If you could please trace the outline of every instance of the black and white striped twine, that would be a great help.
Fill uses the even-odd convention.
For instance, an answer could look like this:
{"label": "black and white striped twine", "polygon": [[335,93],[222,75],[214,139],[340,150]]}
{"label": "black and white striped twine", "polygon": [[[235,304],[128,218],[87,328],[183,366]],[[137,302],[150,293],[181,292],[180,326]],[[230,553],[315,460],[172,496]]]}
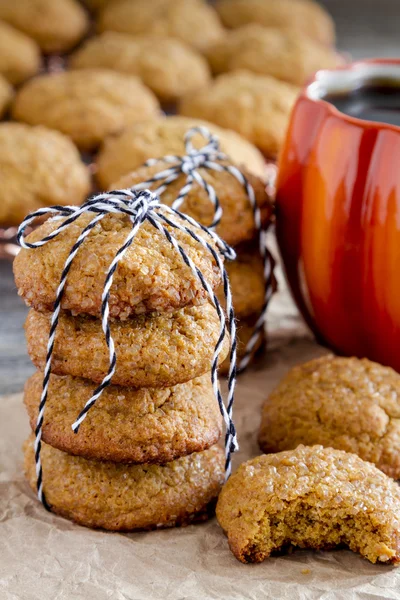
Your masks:
{"label": "black and white striped twine", "polygon": [[[107,271],[102,294],[101,315],[102,328],[109,351],[109,366],[107,374],[86,403],[72,426],[73,431],[77,433],[88,412],[105,389],[110,384],[115,371],[117,358],[109,323],[109,297],[114,275],[119,263],[130,246],[143,223],[147,222],[164,236],[180,255],[183,260],[200,282],[217,312],[220,324],[219,337],[214,350],[211,369],[211,379],[214,393],[226,426],[225,447],[225,471],[227,479],[231,472],[231,454],[238,449],[236,433],[232,417],[236,377],[236,327],[229,280],[223,262],[222,256],[232,261],[235,257],[235,252],[211,230],[199,224],[193,219],[161,203],[157,193],[146,190],[137,190],[127,189],[103,193],[89,200],[79,207],[69,206],[54,206],[41,209],[27,216],[18,229],[18,242],[23,248],[36,249],[55,239],[58,235],[85,213],[91,213],[95,216],[81,232],[71,249],[63,269],[56,295],[50,328],[44,372],[43,385],[35,433],[35,456],[37,480],[37,494],[39,499],[47,509],[50,509],[43,491],[43,476],[41,458],[41,446],[42,430],[50,376],[54,344],[64,290],[72,263],[80,248],[96,225],[106,216],[112,214],[128,215],[132,223],[132,227],[124,243],[118,250]],[[212,288],[200,270],[186,253],[173,234],[174,228],[185,232],[210,252],[221,273],[226,303],[226,316]],[[56,219],[62,219],[60,225],[47,236],[40,240],[32,243],[26,241],[24,235],[25,231],[35,219],[44,215],[54,215]],[[227,323],[230,340],[230,361],[227,398],[225,405],[218,383],[218,362],[226,332]],[[177,216],[192,227],[188,227],[173,218]],[[217,250],[206,240],[207,236],[214,242]],[[196,230],[208,234],[205,236],[198,235]]]}
{"label": "black and white striped twine", "polygon": [[[187,131],[184,137],[186,155],[182,156],[174,155],[168,155],[161,158],[147,160],[143,166],[153,166],[164,163],[170,164],[169,167],[160,171],[150,178],[132,187],[131,190],[141,190],[156,183],[160,185],[153,189],[161,198],[168,186],[179,178],[182,174],[186,175],[186,181],[172,204],[172,208],[179,210],[192,188],[195,181],[205,190],[214,208],[213,220],[209,227],[213,229],[219,224],[223,213],[216,191],[204,178],[198,170],[199,168],[220,172],[228,172],[239,181],[244,188],[253,212],[254,223],[259,239],[259,251],[263,262],[264,296],[263,305],[254,327],[243,356],[238,366],[238,372],[243,371],[248,365],[258,341],[264,330],[267,309],[274,291],[273,278],[274,261],[267,247],[266,240],[266,230],[263,226],[260,209],[257,203],[253,187],[243,173],[237,168],[230,164],[225,164],[229,159],[227,155],[220,151],[219,140],[206,127],[198,126]],[[192,138],[199,133],[206,141],[205,145],[197,150],[193,145]]]}

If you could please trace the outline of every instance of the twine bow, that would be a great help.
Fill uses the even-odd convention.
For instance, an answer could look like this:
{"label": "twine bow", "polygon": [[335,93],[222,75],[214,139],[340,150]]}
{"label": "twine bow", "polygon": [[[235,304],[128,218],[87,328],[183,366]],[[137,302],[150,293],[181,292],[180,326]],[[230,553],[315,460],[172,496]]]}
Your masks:
{"label": "twine bow", "polygon": [[[230,164],[223,164],[230,159],[225,153],[221,152],[218,138],[211,133],[206,127],[198,126],[187,131],[184,137],[186,155],[182,156],[174,155],[168,155],[161,158],[147,160],[143,166],[151,167],[161,163],[166,163],[171,165],[145,181],[133,186],[131,190],[141,190],[155,183],[160,183],[154,190],[161,198],[168,186],[178,179],[183,173],[186,177],[186,181],[172,204],[173,209],[179,210],[190,191],[195,181],[205,190],[214,208],[214,216],[209,228],[213,229],[220,223],[223,212],[214,187],[207,182],[199,171],[200,168],[219,172],[228,172],[243,186],[252,209],[254,222],[259,240],[259,250],[263,265],[264,293],[263,305],[258,318],[253,328],[252,334],[246,346],[245,352],[238,366],[238,372],[242,371],[248,366],[254,349],[264,329],[267,309],[274,290],[273,281],[274,260],[267,247],[266,240],[266,230],[262,223],[261,212],[256,200],[254,189],[244,174],[237,168]],[[207,143],[197,150],[192,143],[192,137],[199,133]]]}
{"label": "twine bow", "polygon": [[[70,268],[80,248],[96,225],[108,214],[121,214],[129,216],[132,226],[123,244],[116,253],[107,271],[102,294],[101,315],[101,323],[109,353],[109,366],[107,374],[88,400],[72,426],[73,431],[77,433],[88,412],[111,382],[116,366],[117,359],[109,322],[109,297],[114,275],[119,263],[133,242],[140,227],[146,222],[164,235],[199,281],[215,308],[219,318],[220,327],[218,340],[214,349],[211,370],[211,382],[226,427],[225,446],[225,471],[227,479],[231,471],[231,454],[238,449],[237,438],[232,416],[236,378],[236,328],[230,287],[222,256],[231,259],[235,259],[235,252],[211,230],[199,224],[193,219],[161,203],[158,195],[148,190],[138,190],[126,189],[101,194],[89,200],[79,207],[69,206],[56,206],[43,208],[27,216],[20,225],[17,237],[19,244],[24,248],[35,250],[53,240],[83,214],[88,213],[93,215],[92,219],[81,232],[71,249],[63,269],[56,295],[50,328],[44,372],[43,385],[35,433],[35,457],[37,481],[37,496],[46,508],[50,509],[43,491],[43,475],[40,455],[43,423],[48,391],[55,337],[61,308],[61,303]],[[167,226],[185,232],[210,252],[221,273],[226,301],[226,317],[216,295],[198,267],[193,262]],[[38,217],[53,214],[57,220],[63,218],[58,227],[47,236],[34,243],[27,242],[24,237],[25,229]],[[226,331],[226,321],[228,325],[230,340],[230,363],[226,406],[218,385],[218,362]],[[217,250],[205,239],[197,234],[198,230],[206,233],[216,246]],[[175,215],[191,226],[171,220]]]}

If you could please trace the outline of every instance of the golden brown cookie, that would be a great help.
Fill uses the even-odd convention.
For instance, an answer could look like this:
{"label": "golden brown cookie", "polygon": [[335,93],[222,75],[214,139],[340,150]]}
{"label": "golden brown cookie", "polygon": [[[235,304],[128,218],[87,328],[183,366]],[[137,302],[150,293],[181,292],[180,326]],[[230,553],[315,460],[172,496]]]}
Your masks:
{"label": "golden brown cookie", "polygon": [[[119,263],[114,276],[109,302],[111,316],[123,319],[133,314],[156,311],[173,311],[188,305],[202,304],[209,297],[198,279],[163,234],[146,222],[140,228],[133,242]],[[72,312],[100,316],[105,274],[118,250],[124,243],[132,227],[129,217],[117,214],[106,216],[95,226],[75,257],[69,272],[62,300],[61,307]],[[73,246],[83,229],[94,217],[86,213],[68,227],[53,240],[39,248],[32,250],[22,249],[14,261],[14,273],[18,292],[28,304],[38,310],[51,310],[56,298],[56,292],[65,263]],[[211,253],[188,234],[170,226],[166,226],[187,254],[201,271],[211,287],[216,288],[221,282],[221,277]],[[35,242],[46,236],[61,224],[60,220],[50,220],[39,227],[26,238],[30,242]],[[204,233],[197,233],[213,245],[210,236]],[[173,216],[173,221],[179,224],[183,221]]]}
{"label": "golden brown cookie", "polygon": [[133,34],[153,34],[159,36],[168,36],[177,38],[202,51],[221,37],[224,30],[215,11],[203,0],[119,0],[106,4],[98,19],[98,31],[115,31]]}
{"label": "golden brown cookie", "polygon": [[82,162],[74,144],[64,135],[41,126],[34,127],[24,124],[7,122],[0,124],[0,171],[1,175],[0,198],[0,225],[17,225],[28,213],[48,205],[66,205],[79,204],[84,201],[90,189],[90,178],[88,170]]}
{"label": "golden brown cookie", "polygon": [[[263,273],[263,263],[255,245],[248,248],[240,248],[237,253],[237,260],[226,262],[226,269],[229,277],[233,299],[233,303],[236,317],[240,319],[246,319],[261,312],[264,302],[265,287]],[[225,302],[222,287],[218,291],[218,297],[221,302]]]}
{"label": "golden brown cookie", "polygon": [[76,0],[0,0],[0,19],[6,21],[35,40],[43,51],[47,53],[55,53],[64,52],[72,48],[84,35],[88,28],[88,19],[86,13]]}
{"label": "golden brown cookie", "polygon": [[[215,309],[207,303],[197,307],[184,308],[172,314],[155,314],[151,316],[143,315],[124,321],[115,321],[111,323],[111,333],[114,340],[117,359],[116,370],[112,380],[113,384],[136,387],[169,387],[186,382],[211,370],[214,349],[219,337],[219,321]],[[52,363],[52,371],[56,374],[87,378],[99,384],[107,373],[109,365],[109,353],[101,326],[101,320],[88,317],[72,317],[68,312],[61,312],[57,330]],[[51,313],[39,313],[31,310],[28,314],[25,326],[29,356],[38,369],[44,369],[47,344],[50,328]],[[220,356],[221,363],[228,353],[229,343],[226,337]]]}
{"label": "golden brown cookie", "polygon": [[5,22],[0,20],[0,74],[4,76],[9,82],[15,85],[19,84],[36,73],[40,69],[41,60],[39,47],[32,39]]}
{"label": "golden brown cookie", "polygon": [[[213,187],[218,197],[223,213],[220,223],[216,228],[216,233],[229,244],[233,245],[252,239],[256,233],[252,208],[249,199],[243,186],[234,176],[226,172],[219,172],[201,168],[197,170],[206,182]],[[194,182],[191,190],[179,210],[192,217],[201,224],[208,226],[212,223],[215,209],[207,193],[200,184]],[[110,189],[122,189],[129,188],[152,177],[157,173],[171,167],[170,163],[162,162],[150,167],[142,167],[126,175],[111,185]],[[245,174],[254,189],[257,203],[261,209],[264,223],[268,223],[272,214],[272,205],[268,198],[263,181],[242,167],[241,171]],[[171,206],[176,199],[186,182],[186,176],[182,175],[175,182],[171,183],[161,197],[162,202]],[[156,189],[159,184],[149,185],[149,189]],[[226,162],[225,164],[234,164]]]}
{"label": "golden brown cookie", "polygon": [[[207,518],[212,501],[217,497],[223,481],[224,458],[222,450],[216,446],[199,453],[195,453],[163,465],[126,465],[119,463],[94,461],[72,456],[43,443],[41,457],[43,468],[43,491],[53,512],[84,526],[119,531],[160,528],[188,524],[196,520]],[[36,477],[32,434],[25,445],[25,473],[32,489],[36,491]]]}
{"label": "golden brown cookie", "polygon": [[106,32],[90,39],[71,57],[69,64],[74,69],[99,68],[105,68],[137,76],[151,89],[162,102],[174,102],[186,93],[193,91],[207,84],[210,79],[210,71],[206,60],[202,55],[178,39],[154,36],[131,36],[127,34],[115,32]]}
{"label": "golden brown cookie", "polygon": [[[237,342],[237,367],[239,367],[241,359],[245,356],[248,342],[249,342],[254,331],[254,327],[258,318],[258,314],[245,319],[241,319],[236,322],[237,332],[236,340]],[[266,340],[266,332],[262,330],[251,352],[250,363],[254,360],[259,351],[265,346]],[[229,354],[219,368],[219,373],[224,376],[228,375],[230,366]]]}
{"label": "golden brown cookie", "polygon": [[321,5],[311,0],[217,0],[216,7],[223,22],[227,27],[236,28],[251,23],[258,23],[267,27],[286,28],[291,27],[324,44],[333,45],[335,40],[334,22],[331,17]]}
{"label": "golden brown cookie", "polygon": [[13,90],[11,86],[7,80],[0,74],[0,119],[4,115],[8,108],[12,100],[13,96]]}
{"label": "golden brown cookie", "polygon": [[356,455],[320,446],[300,446],[295,450],[257,457],[241,465],[224,486],[217,503],[217,519],[228,536],[229,545],[234,555],[242,562],[261,562],[273,552],[292,546],[303,548],[328,549],[344,544],[372,562],[400,563],[400,517],[399,512],[400,490],[397,484],[370,463],[363,461]]}
{"label": "golden brown cookie", "polygon": [[259,440],[262,451],[273,452],[295,448],[300,442],[308,445],[321,444],[357,454],[363,459],[375,463],[382,471],[396,479],[400,479],[400,375],[391,369],[365,359],[341,358],[330,355],[303,364],[292,369],[268,398],[263,408]]}
{"label": "golden brown cookie", "polygon": [[157,115],[159,111],[159,104],[153,93],[136,77],[103,69],[89,69],[82,71],[61,72],[53,74],[44,74],[33,79],[25,84],[18,93],[12,108],[12,114],[15,119],[34,125],[41,124],[60,131],[70,136],[81,149],[90,150],[97,146],[108,135],[120,132],[135,122]]}
{"label": "golden brown cookie", "polygon": [[[99,153],[97,160],[97,178],[102,189],[109,189],[111,185],[125,175],[142,166],[145,161],[151,158],[159,158],[168,155],[177,155],[181,156],[185,154],[184,135],[192,127],[203,126],[207,128],[218,137],[222,151],[230,157],[233,162],[260,177],[265,179],[265,160],[258,150],[234,131],[220,128],[211,123],[197,119],[174,116],[159,118],[136,124],[118,136],[108,138]],[[202,147],[205,143],[204,138],[200,135],[192,137],[192,141],[195,147]]]}
{"label": "golden brown cookie", "polygon": [[341,62],[339,54],[329,47],[325,47],[300,32],[293,30],[284,30],[264,27],[257,24],[249,24],[228,33],[224,39],[209,48],[207,55],[213,72],[217,74],[243,69],[264,75],[268,75],[299,86],[303,85],[317,70],[335,68]]}
{"label": "golden brown cookie", "polygon": [[[51,375],[44,420],[42,437],[45,442],[67,453],[90,459],[138,463],[155,463],[162,464],[191,453],[204,450],[217,443],[221,433],[221,417],[217,401],[213,392],[210,373],[174,387],[157,389],[149,388],[137,389],[113,385],[109,386],[88,413],[77,434],[72,431],[71,426],[97,386],[88,380],[69,376]],[[24,399],[33,432],[36,427],[38,408],[42,391],[43,373],[38,371],[25,384]]]}
{"label": "golden brown cookie", "polygon": [[291,110],[298,94],[298,88],[266,75],[261,75],[245,71],[236,71],[231,73],[220,75],[210,85],[195,93],[186,95],[180,103],[179,110],[182,115],[208,120],[212,121],[222,127],[233,129],[258,147],[267,157],[274,158],[278,153],[284,140]]}

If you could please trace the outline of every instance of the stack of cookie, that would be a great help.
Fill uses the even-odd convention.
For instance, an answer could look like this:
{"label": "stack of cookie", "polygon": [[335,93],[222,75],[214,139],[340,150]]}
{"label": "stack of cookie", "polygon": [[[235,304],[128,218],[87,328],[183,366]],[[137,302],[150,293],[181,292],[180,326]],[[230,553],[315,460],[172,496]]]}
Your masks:
{"label": "stack of cookie", "polygon": [[[109,370],[109,351],[103,334],[101,321],[104,279],[111,262],[132,229],[130,216],[122,214],[107,214],[95,225],[75,256],[66,280],[54,343],[47,400],[42,427],[41,463],[43,468],[43,494],[52,511],[87,526],[118,530],[161,527],[183,524],[206,517],[224,479],[224,454],[216,444],[221,436],[221,417],[211,383],[210,371],[215,347],[220,333],[219,318],[199,280],[164,235],[146,222],[140,227],[132,244],[121,259],[115,272],[109,298],[111,336],[115,342],[116,368],[111,383],[88,412],[77,434],[70,427]],[[24,399],[32,428],[36,432],[51,321],[61,275],[71,250],[81,232],[93,218],[93,213],[84,213],[50,241],[39,247],[22,250],[13,263],[18,292],[32,308],[26,322],[28,352],[38,371],[26,384]],[[221,275],[210,252],[185,231],[165,225],[200,272],[212,290],[221,284]],[[26,444],[25,469],[32,488],[36,487],[35,457],[33,436]],[[50,219],[28,236],[27,241],[32,244],[47,237],[63,222],[59,219]],[[220,356],[221,362],[228,353],[229,343],[225,337]],[[180,225],[185,223],[175,215],[171,220]],[[209,234],[200,233],[212,244]]]}
{"label": "stack of cookie", "polygon": [[[222,210],[222,216],[215,232],[226,242],[236,250],[237,259],[226,266],[231,285],[235,314],[238,320],[238,361],[245,355],[247,346],[264,305],[265,295],[265,287],[263,263],[259,248],[259,232],[256,227],[252,205],[245,186],[233,175],[225,170],[215,170],[200,166],[195,173],[214,189]],[[196,179],[179,209],[202,224],[208,226],[213,222],[215,208],[208,192]],[[148,166],[143,166],[114,182],[110,188],[115,189],[131,188],[146,182],[150,188],[156,189],[163,180],[153,178],[170,167],[171,162],[160,159]],[[265,189],[263,180],[251,173],[244,167],[239,167],[229,159],[224,159],[218,163],[224,167],[233,167],[245,177],[252,187],[264,227],[271,221],[272,206]],[[161,201],[169,206],[173,205],[186,183],[186,173],[181,172],[173,182],[169,183],[161,194]],[[201,133],[195,133],[196,127],[185,133],[194,134],[190,141],[197,147],[205,146],[206,141]],[[265,341],[263,329],[251,351],[252,357]],[[219,289],[219,298],[223,303],[223,288]],[[222,367],[223,373],[228,370],[229,366],[226,362]]]}

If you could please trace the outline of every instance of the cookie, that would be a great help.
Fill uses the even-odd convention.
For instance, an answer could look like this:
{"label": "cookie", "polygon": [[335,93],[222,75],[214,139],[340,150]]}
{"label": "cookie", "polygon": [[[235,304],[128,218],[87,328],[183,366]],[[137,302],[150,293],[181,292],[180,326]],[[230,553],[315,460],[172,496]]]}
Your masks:
{"label": "cookie", "polygon": [[[125,321],[115,321],[111,323],[111,333],[114,340],[117,358],[116,371],[112,380],[113,384],[136,387],[169,387],[186,382],[211,370],[214,349],[219,337],[219,321],[215,309],[207,303],[201,306],[186,308],[171,314],[142,315]],[[109,365],[109,353],[99,319],[81,316],[73,318],[68,312],[61,312],[57,330],[52,363],[52,373],[87,378],[99,384],[107,373]],[[29,356],[37,368],[44,369],[46,350],[50,327],[51,313],[40,313],[30,310],[25,325]],[[226,337],[220,356],[221,363],[228,353],[229,343]]]}
{"label": "cookie", "polygon": [[[240,242],[252,239],[256,234],[253,212],[249,199],[243,186],[234,176],[226,172],[219,172],[201,168],[197,170],[206,182],[213,187],[218,197],[223,213],[220,223],[216,228],[216,233],[230,245],[236,245]],[[215,209],[207,193],[200,184],[194,182],[191,190],[179,210],[192,217],[201,224],[208,226],[212,223]],[[142,167],[124,176],[110,186],[110,189],[122,189],[129,188],[150,178],[159,172],[169,168],[171,163],[161,162],[151,167]],[[257,204],[261,208],[264,224],[268,223],[272,214],[272,206],[266,193],[264,181],[242,168],[243,173],[252,185],[255,192]],[[162,202],[171,206],[178,196],[180,191],[186,182],[186,175],[181,175],[175,182],[171,183],[161,197]],[[160,183],[149,186],[151,190],[156,189]],[[226,162],[223,164],[232,165],[233,163]]]}
{"label": "cookie", "polygon": [[[226,269],[229,277],[232,293],[235,316],[240,319],[246,319],[261,312],[264,302],[265,287],[263,273],[263,263],[255,245],[246,249],[240,248],[237,253],[237,260],[226,262]],[[218,297],[220,302],[224,303],[224,296],[222,286],[218,291]]]}
{"label": "cookie", "polygon": [[8,108],[12,100],[13,96],[13,90],[11,86],[7,80],[0,74],[0,119],[4,115]]}
{"label": "cookie", "polygon": [[193,91],[207,84],[210,79],[210,72],[207,62],[203,56],[196,51],[179,40],[173,38],[152,36],[139,36],[133,37],[124,33],[112,32],[106,32],[90,39],[71,57],[69,64],[73,69],[100,68],[105,68],[137,76],[152,90],[163,103],[174,102],[186,93]]}
{"label": "cookie", "polygon": [[38,45],[29,37],[3,21],[0,21],[0,74],[6,78],[11,84],[16,85],[20,84],[28,78],[36,74],[40,67],[41,63],[40,51]]}
{"label": "cookie", "polygon": [[153,34],[159,36],[168,36],[177,38],[202,51],[223,36],[224,30],[215,11],[203,0],[118,0],[106,4],[98,19],[98,30],[123,32],[134,35],[141,34]]}
{"label": "cookie", "polygon": [[341,61],[338,54],[332,49],[324,46],[301,33],[294,30],[284,30],[269,28],[256,24],[250,24],[237,29],[233,30],[221,41],[214,45],[208,50],[207,57],[215,74],[243,69],[264,75],[268,75],[293,84],[301,86],[318,70],[336,68]]}
{"label": "cookie", "polygon": [[[218,494],[224,478],[224,458],[222,450],[215,446],[202,452],[189,455],[163,465],[126,465],[119,463],[94,461],[72,456],[43,443],[41,457],[43,468],[43,491],[53,512],[84,526],[119,531],[168,527],[188,524],[196,520],[207,518],[211,504]],[[32,434],[25,446],[25,473],[31,487],[36,491],[36,477]]]}
{"label": "cookie", "polygon": [[[133,242],[120,261],[114,275],[109,302],[110,316],[124,319],[133,314],[156,311],[163,312],[176,310],[188,305],[202,304],[209,297],[200,282],[164,235],[146,221],[138,231]],[[72,263],[64,290],[61,307],[76,314],[87,314],[99,317],[101,313],[101,305],[105,274],[118,250],[124,243],[133,226],[128,216],[109,214],[97,223],[80,248]],[[84,228],[94,217],[87,213],[81,216],[54,239],[41,247],[33,250],[22,249],[14,261],[14,273],[19,295],[31,306],[38,310],[52,310],[62,271],[71,249]],[[192,238],[190,234],[170,226],[166,226],[193,262],[202,272],[205,279],[214,290],[221,282],[220,273],[210,252]],[[50,220],[39,227],[27,237],[28,242],[38,241],[56,229],[62,221]],[[210,236],[196,229],[197,234],[213,246]],[[178,224],[183,222],[178,216],[171,219]]]}
{"label": "cookie", "polygon": [[12,110],[13,118],[34,125],[41,124],[60,131],[71,137],[74,142],[83,150],[92,150],[108,135],[118,133],[135,122],[157,115],[159,111],[159,104],[153,93],[136,77],[103,69],[88,69],[83,71],[62,72],[38,76],[25,84],[17,94]]}
{"label": "cookie", "polygon": [[295,448],[299,443],[329,446],[357,454],[363,459],[375,463],[379,469],[396,479],[400,479],[400,375],[391,369],[365,359],[335,357],[331,355],[305,363],[292,369],[268,398],[263,408],[259,440],[262,451],[273,452]]}
{"label": "cookie", "polygon": [[[236,340],[237,342],[237,366],[239,366],[241,360],[246,353],[247,345],[249,342],[254,331],[254,327],[257,321],[258,315],[254,315],[254,316],[238,320],[236,324],[237,330]],[[257,340],[255,345],[251,351],[250,364],[265,345],[266,341],[266,335],[265,331],[262,331]],[[219,368],[219,373],[224,376],[228,375],[230,366],[229,354]]]}
{"label": "cookie", "polygon": [[47,53],[59,53],[69,51],[85,34],[89,25],[86,13],[77,1],[73,0],[18,0],[14,1],[6,0],[0,0],[0,18],[34,39],[43,51]]}
{"label": "cookie", "polygon": [[328,549],[344,544],[372,562],[400,563],[400,519],[399,512],[400,490],[397,484],[371,464],[350,453],[320,446],[307,447],[301,445],[295,450],[257,457],[241,465],[235,474],[231,476],[220,494],[217,506],[217,517],[221,526],[227,534],[230,547],[234,555],[242,562],[261,562],[273,552],[292,546],[303,548]]}
{"label": "cookie", "polygon": [[[45,413],[42,438],[45,442],[62,451],[89,459],[106,460],[117,462],[148,463],[164,464],[177,458],[206,449],[217,443],[221,434],[221,418],[219,408],[212,389],[210,373],[185,383],[169,388],[156,389],[148,388],[137,389],[113,385],[109,386],[89,412],[76,435],[70,427],[96,388],[95,384],[85,379],[63,376],[51,375]],[[42,390],[43,372],[37,372],[25,384],[24,399],[33,432],[35,430],[38,410]]]}
{"label": "cookie", "polygon": [[311,0],[217,0],[216,8],[225,26],[235,28],[251,23],[258,23],[267,27],[286,28],[294,28],[313,39],[324,44],[333,45],[335,40],[334,20],[321,5]]}
{"label": "cookie", "polygon": [[[159,158],[169,155],[176,155],[181,156],[185,154],[184,135],[192,127],[203,126],[207,128],[218,137],[222,152],[226,153],[234,163],[241,167],[245,167],[250,172],[264,179],[266,172],[265,160],[258,150],[246,140],[235,132],[220,128],[211,123],[197,119],[173,116],[149,120],[136,124],[118,136],[107,138],[97,158],[97,168],[96,177],[102,189],[109,189],[111,185],[125,175],[142,166],[145,161],[151,158]],[[192,141],[195,147],[203,147],[205,142],[204,138],[200,135],[192,137]]]}
{"label": "cookie", "polygon": [[210,85],[195,93],[184,96],[179,106],[179,112],[183,115],[212,121],[222,127],[233,129],[258,147],[267,157],[272,158],[276,157],[283,143],[285,136],[291,110],[298,94],[298,88],[266,75],[261,75],[245,71],[236,71],[231,73],[220,75]]}
{"label": "cookie", "polygon": [[72,142],[64,135],[41,126],[34,127],[24,124],[7,122],[0,124],[0,171],[1,175],[0,198],[0,225],[17,225],[30,212],[47,205],[69,205],[83,202],[90,190],[90,176],[88,170],[81,160],[78,151]]}

